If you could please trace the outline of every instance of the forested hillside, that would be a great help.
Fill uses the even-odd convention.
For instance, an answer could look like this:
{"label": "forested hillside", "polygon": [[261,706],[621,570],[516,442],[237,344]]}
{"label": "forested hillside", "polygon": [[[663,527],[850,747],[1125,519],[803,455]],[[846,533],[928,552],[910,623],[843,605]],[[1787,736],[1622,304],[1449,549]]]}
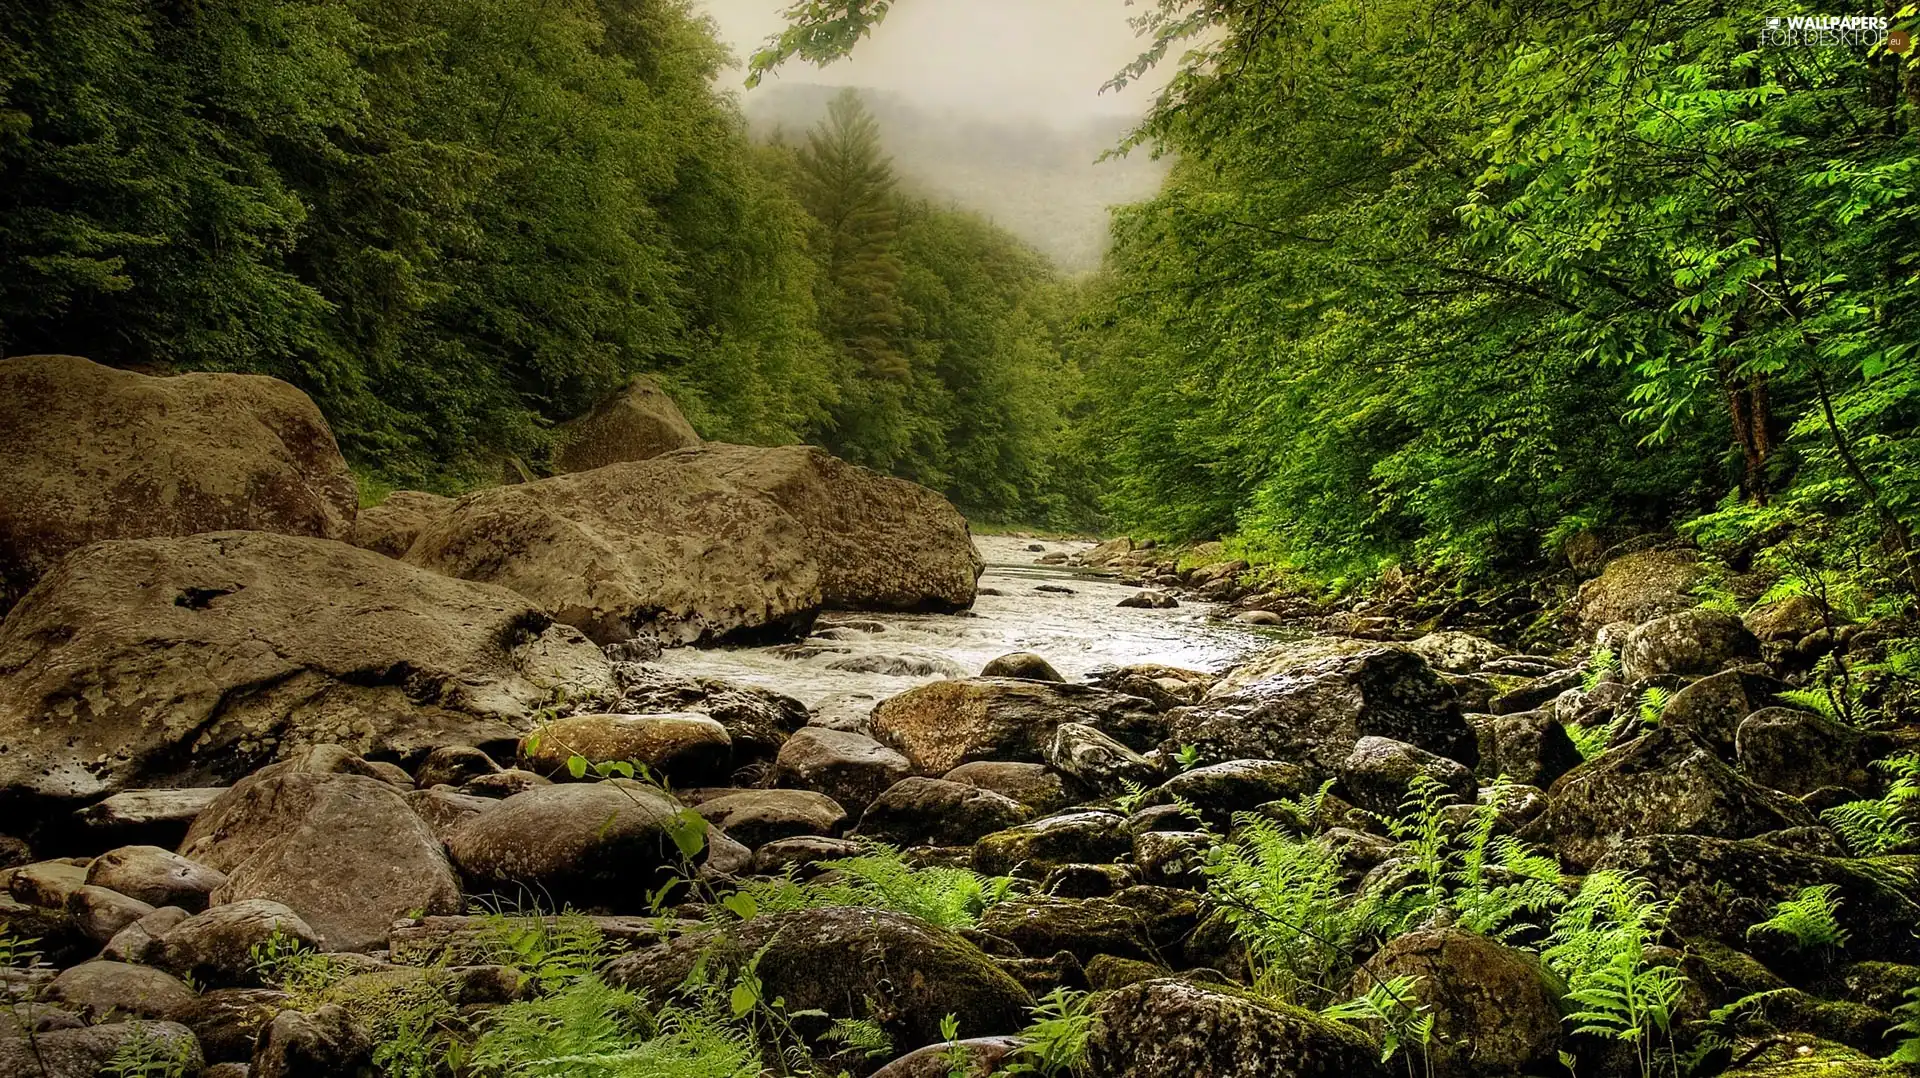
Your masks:
{"label": "forested hillside", "polygon": [[161,3],[139,0],[0,4],[0,355],[62,351],[135,368],[249,371],[283,376],[314,395],[356,466],[378,482],[453,490],[497,477],[507,456],[541,469],[554,423],[579,414],[638,371],[656,374],[708,438],[759,443],[806,441],[941,488],[972,511],[996,518],[1084,518],[1088,498],[1055,483],[1065,299],[1045,262],[1001,230],[901,189],[850,100],[823,141],[757,146],[718,78],[726,56],[684,0],[606,0],[533,6],[489,0]]}

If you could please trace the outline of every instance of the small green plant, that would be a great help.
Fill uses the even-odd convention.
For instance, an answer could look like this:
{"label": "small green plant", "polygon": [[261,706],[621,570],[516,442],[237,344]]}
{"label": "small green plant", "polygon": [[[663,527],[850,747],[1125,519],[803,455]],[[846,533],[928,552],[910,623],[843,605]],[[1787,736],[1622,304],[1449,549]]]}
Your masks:
{"label": "small green plant", "polygon": [[1837,921],[1838,885],[1820,885],[1801,888],[1794,898],[1779,902],[1772,917],[1747,929],[1746,936],[1750,940],[1759,935],[1770,935],[1782,938],[1795,950],[1820,952],[1829,956],[1845,947],[1849,933]]}
{"label": "small green plant", "polygon": [[1582,692],[1591,693],[1619,668],[1618,657],[1612,649],[1597,645],[1589,658],[1586,671],[1582,680]]}
{"label": "small green plant", "polygon": [[1322,1016],[1336,1021],[1368,1023],[1380,1030],[1381,1062],[1385,1063],[1404,1048],[1415,1048],[1423,1057],[1432,1039],[1435,1018],[1427,1006],[1418,1002],[1417,984],[1412,976],[1400,976],[1373,985],[1362,995],[1322,1009]]}
{"label": "small green plant", "polygon": [[1572,1008],[1566,1019],[1577,1031],[1630,1043],[1643,1078],[1650,1078],[1662,1057],[1672,1061],[1672,1021],[1685,981],[1675,967],[1650,963],[1647,950],[1664,926],[1667,906],[1656,900],[1650,885],[1638,879],[1604,871],[1591,873],[1556,919],[1542,960],[1567,983],[1566,997]]}
{"label": "small green plant", "polygon": [[1860,800],[1839,805],[1826,810],[1821,815],[1852,853],[1861,857],[1877,856],[1920,840],[1920,754],[1907,754],[1879,762],[1879,767],[1892,778],[1888,788],[1882,798]]}
{"label": "small green plant", "polygon": [[1564,727],[1565,732],[1574,745],[1583,760],[1591,760],[1607,750],[1612,741],[1614,730],[1609,726],[1582,726],[1568,722]]}
{"label": "small green plant", "polygon": [[1190,743],[1184,743],[1179,746],[1176,756],[1176,762],[1182,772],[1193,770],[1200,765],[1201,755],[1198,746]]}
{"label": "small green plant", "polygon": [[1002,1068],[1004,1073],[1037,1075],[1044,1078],[1081,1078],[1091,1073],[1087,1066],[1087,1048],[1094,1026],[1093,996],[1089,993],[1062,987],[1054,989],[1041,999],[1033,1011],[1033,1021],[1020,1033],[1023,1043],[1012,1055],[1010,1063]]}
{"label": "small green plant", "polygon": [[1639,719],[1642,723],[1650,726],[1659,724],[1672,697],[1672,693],[1668,690],[1657,686],[1651,686],[1644,690],[1638,702]]}
{"label": "small green plant", "polygon": [[100,1071],[103,1078],[186,1078],[195,1056],[192,1038],[164,1036],[141,1023],[121,1044]]}
{"label": "small green plant", "polygon": [[906,913],[944,928],[971,928],[985,909],[1006,899],[1013,882],[1011,878],[982,876],[965,869],[935,866],[917,868],[908,864],[896,848],[875,843],[861,855],[818,863],[825,879],[801,883],[788,876],[768,881],[748,881],[718,901],[718,908],[737,919],[748,920],[763,913],[822,907],[870,907]]}
{"label": "small green plant", "polygon": [[1899,1021],[1889,1030],[1888,1037],[1900,1037],[1891,1059],[1898,1062],[1920,1065],[1920,985],[1915,985],[1906,992],[1905,1001],[1893,1010],[1892,1016]]}
{"label": "small green plant", "polygon": [[944,1042],[943,1057],[946,1064],[947,1078],[969,1078],[972,1069],[970,1052],[960,1043],[958,1019],[956,1015],[949,1013],[943,1017],[941,1024],[941,1035]]}
{"label": "small green plant", "polygon": [[1120,813],[1130,815],[1137,811],[1149,792],[1142,784],[1131,780],[1122,780],[1122,786],[1125,792],[1114,798],[1115,806]]}

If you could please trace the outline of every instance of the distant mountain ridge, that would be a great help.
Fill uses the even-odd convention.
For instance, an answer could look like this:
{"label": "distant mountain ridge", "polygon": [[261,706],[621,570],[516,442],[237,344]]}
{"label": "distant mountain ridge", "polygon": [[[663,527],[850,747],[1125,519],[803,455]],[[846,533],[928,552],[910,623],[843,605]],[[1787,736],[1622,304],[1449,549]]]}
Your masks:
{"label": "distant mountain ridge", "polygon": [[[862,90],[866,103],[881,125],[883,141],[907,187],[926,197],[953,202],[990,218],[1049,256],[1062,271],[1074,273],[1097,269],[1108,244],[1109,207],[1148,198],[1156,192],[1170,162],[1151,160],[1145,151],[1095,164],[1100,155],[1118,144],[1134,123],[1126,117],[1093,118],[1066,128],[1042,121],[994,121],[960,111],[930,109],[894,93]],[[768,138],[777,132],[795,141],[825,115],[826,104],[842,88],[811,84],[769,86],[748,96],[743,106],[755,135]]]}

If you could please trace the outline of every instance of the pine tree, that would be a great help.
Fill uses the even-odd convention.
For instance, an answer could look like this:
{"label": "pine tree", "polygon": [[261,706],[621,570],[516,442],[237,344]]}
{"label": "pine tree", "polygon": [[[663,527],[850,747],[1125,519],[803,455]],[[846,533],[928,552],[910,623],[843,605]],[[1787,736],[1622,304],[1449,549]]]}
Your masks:
{"label": "pine tree", "polygon": [[821,307],[828,335],[872,377],[903,381],[910,371],[900,343],[904,311],[898,288],[905,268],[897,249],[896,181],[890,159],[881,152],[878,124],[851,88],[832,99],[826,120],[811,131],[798,153],[800,199],[819,223],[818,256],[824,275]]}

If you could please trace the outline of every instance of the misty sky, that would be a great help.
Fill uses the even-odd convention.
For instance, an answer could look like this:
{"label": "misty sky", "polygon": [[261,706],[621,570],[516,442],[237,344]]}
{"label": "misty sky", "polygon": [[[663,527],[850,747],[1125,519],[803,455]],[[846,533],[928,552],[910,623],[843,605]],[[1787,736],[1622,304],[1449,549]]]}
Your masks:
{"label": "misty sky", "polygon": [[[1122,0],[900,0],[884,24],[856,48],[852,58],[820,70],[796,61],[767,83],[780,81],[859,86],[895,92],[922,104],[955,108],[997,118],[1072,122],[1091,115],[1141,115],[1149,103],[1149,88],[1138,85],[1120,93],[1098,94],[1099,86],[1141,51],[1126,16],[1137,11]],[[787,0],[695,0],[717,21],[723,37],[742,59],[783,25],[779,15]]]}

